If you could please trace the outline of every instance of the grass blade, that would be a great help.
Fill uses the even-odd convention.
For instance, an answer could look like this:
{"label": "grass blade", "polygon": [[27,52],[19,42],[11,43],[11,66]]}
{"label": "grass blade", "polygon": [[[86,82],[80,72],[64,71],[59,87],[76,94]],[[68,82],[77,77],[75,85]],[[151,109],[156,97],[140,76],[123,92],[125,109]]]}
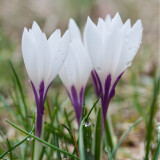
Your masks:
{"label": "grass blade", "polygon": [[152,137],[153,127],[153,120],[156,110],[157,106],[156,104],[159,91],[160,79],[160,77],[154,84],[154,90],[152,103],[150,109],[150,110],[149,114],[150,112],[148,124],[146,127],[147,128],[146,139],[147,143],[146,145],[146,149],[145,160],[148,160],[149,158],[150,146]]}
{"label": "grass blade", "polygon": [[84,118],[81,122],[79,130],[79,147],[80,159],[85,160],[86,160],[84,147],[83,134],[83,125],[86,119],[86,117],[84,117]]}
{"label": "grass blade", "polygon": [[102,134],[101,131],[101,107],[99,107],[97,115],[97,117],[95,129],[95,134],[94,132],[95,136],[94,141],[94,146],[95,160],[101,160],[102,152],[102,145],[103,139],[101,139]]}
{"label": "grass blade", "polygon": [[29,139],[29,136],[27,136],[19,142],[12,146],[6,151],[1,155],[0,154],[0,159],[1,159],[10,152],[20,145],[27,140],[28,137]]}
{"label": "grass blade", "polygon": [[18,126],[7,120],[5,121],[10,124],[12,126],[25,134],[26,134],[40,142],[53,149],[65,154],[78,160],[80,160],[78,157],[71,154],[63,150],[62,150],[59,148],[53,145],[52,145],[45,141],[39,138],[24,130],[18,127]]}
{"label": "grass blade", "polygon": [[[54,136],[55,140],[55,144],[57,148],[59,148],[59,144],[58,135],[56,133]],[[55,151],[57,152],[57,160],[62,160],[61,155],[59,151]]]}
{"label": "grass blade", "polygon": [[114,157],[121,144],[126,137],[130,132],[142,119],[143,118],[139,118],[139,119],[135,121],[123,135],[118,143],[115,147],[112,152],[112,157]]}
{"label": "grass blade", "polygon": [[[20,81],[16,72],[11,61],[9,61],[10,66],[12,70],[14,76],[17,83],[17,84],[21,97],[24,107],[26,120],[27,120],[27,106],[25,100],[25,99],[22,88]],[[28,124],[27,122],[26,125]]]}
{"label": "grass blade", "polygon": [[104,141],[106,148],[108,156],[108,158],[109,160],[113,160],[111,150],[110,152],[110,147],[107,141],[107,137],[105,132],[104,137]]}
{"label": "grass blade", "polygon": [[158,136],[158,142],[155,152],[153,156],[153,160],[158,160],[158,159],[160,155],[160,123],[159,125],[157,121],[156,124],[157,124]]}
{"label": "grass blade", "polygon": [[103,94],[101,94],[93,105],[92,107],[86,116],[85,120],[86,118],[86,121],[88,121],[88,119],[92,111],[95,107],[102,95]]}
{"label": "grass blade", "polygon": [[103,94],[101,94],[93,105],[89,112],[88,113],[83,119],[81,122],[79,130],[79,149],[80,157],[82,160],[86,160],[85,153],[84,145],[83,132],[83,126],[86,121],[88,121],[88,119],[92,111],[98,102],[100,98],[102,95]]}
{"label": "grass blade", "polygon": [[114,135],[112,126],[111,121],[109,118],[110,118],[109,115],[106,117],[105,126],[105,132],[107,140],[111,150],[112,151],[114,147],[114,139],[113,141]]}

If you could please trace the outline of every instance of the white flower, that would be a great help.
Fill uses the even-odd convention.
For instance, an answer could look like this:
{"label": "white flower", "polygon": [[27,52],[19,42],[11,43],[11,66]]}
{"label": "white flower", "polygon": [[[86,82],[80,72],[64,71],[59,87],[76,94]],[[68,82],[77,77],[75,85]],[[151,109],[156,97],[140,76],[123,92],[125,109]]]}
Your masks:
{"label": "white flower", "polygon": [[53,34],[52,34],[48,40],[47,40],[46,36],[41,30],[36,22],[33,22],[33,24],[32,29],[29,29],[29,32],[25,27],[22,37],[22,50],[24,62],[30,79],[35,86],[37,92],[42,81],[44,81],[45,89],[46,90],[50,83],[51,83],[58,73],[62,66],[66,56],[66,52],[68,45],[68,33],[64,34],[64,35],[61,39],[60,30],[57,29]]}
{"label": "white flower", "polygon": [[51,83],[58,73],[62,66],[64,62],[67,52],[69,37],[67,31],[61,39],[60,30],[56,30],[50,37],[47,41],[46,35],[41,31],[41,30],[36,22],[33,22],[32,29],[29,29],[29,32],[25,27],[22,37],[22,50],[24,62],[29,76],[30,81],[31,81],[35,96],[37,107],[37,118],[39,115],[43,115],[45,96],[46,98],[47,91]]}
{"label": "white flower", "polygon": [[89,78],[92,66],[90,60],[88,53],[83,44],[81,39],[81,35],[78,27],[73,19],[70,19],[69,24],[69,33],[70,37],[69,52],[67,57],[62,68],[59,73],[59,75],[68,92],[73,105],[76,113],[78,122],[80,123],[81,113],[82,115],[83,96],[84,90],[87,82]]}
{"label": "white flower", "polygon": [[[142,27],[141,20],[138,20],[131,28],[130,20],[128,20],[123,24],[118,12],[112,20],[108,14],[105,20],[99,18],[97,26],[92,22],[90,18],[88,18],[86,23],[85,30],[84,38],[85,44],[89,52],[94,70],[92,73],[92,75],[95,85],[96,91],[98,95],[103,92],[102,100],[107,104],[113,96],[115,87],[118,81],[125,70],[131,65],[132,61],[136,54],[141,43],[142,35]],[[108,105],[101,108],[103,109],[104,118],[107,111]]]}

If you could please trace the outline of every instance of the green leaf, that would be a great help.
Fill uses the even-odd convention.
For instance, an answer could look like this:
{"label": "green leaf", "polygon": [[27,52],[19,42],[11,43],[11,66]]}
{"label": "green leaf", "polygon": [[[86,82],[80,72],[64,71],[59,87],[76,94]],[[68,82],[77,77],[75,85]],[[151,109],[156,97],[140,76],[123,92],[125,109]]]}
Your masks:
{"label": "green leaf", "polygon": [[11,151],[13,150],[27,140],[28,137],[29,139],[29,136],[27,136],[19,142],[12,146],[6,151],[1,155],[0,154],[0,159],[1,159]]}
{"label": "green leaf", "polygon": [[104,141],[106,148],[108,156],[108,158],[109,160],[113,160],[112,153],[111,155],[110,147],[107,141],[108,140],[105,132],[104,137]]}
{"label": "green leaf", "polygon": [[79,145],[80,159],[82,160],[86,160],[84,147],[83,134],[83,125],[86,119],[85,118],[87,117],[84,117],[84,118],[81,122],[79,130]]}
{"label": "green leaf", "polygon": [[15,79],[19,90],[22,101],[24,107],[26,122],[26,126],[28,130],[29,127],[27,121],[27,107],[25,99],[22,88],[20,81],[16,72],[11,61],[9,61],[9,64],[11,68]]}
{"label": "green leaf", "polygon": [[110,145],[111,152],[113,150],[114,146],[114,139],[113,141],[114,135],[112,126],[111,121],[109,118],[111,117],[107,116],[106,118],[105,127],[105,132],[108,143],[109,147]]}
{"label": "green leaf", "polygon": [[158,160],[158,158],[160,154],[160,131],[159,126],[156,120],[157,129],[158,133],[158,142],[155,152],[153,156],[153,160]]}
{"label": "green leaf", "polygon": [[79,130],[79,148],[80,156],[81,160],[86,160],[85,151],[84,143],[83,132],[83,126],[85,122],[88,122],[89,117],[92,111],[98,102],[100,98],[102,95],[103,94],[101,94],[93,105],[89,112],[88,113],[83,119],[81,122]]}
{"label": "green leaf", "polygon": [[25,134],[26,134],[40,142],[53,149],[65,154],[78,160],[81,160],[76,156],[71,154],[55,146],[41,139],[36,136],[35,136],[28,132],[18,127],[18,126],[7,120],[5,121],[7,122],[15,128],[24,133]]}
{"label": "green leaf", "polygon": [[[59,142],[57,134],[54,135],[55,139],[55,145],[58,149],[59,147]],[[55,151],[57,152],[57,160],[62,160],[61,156],[59,151]]]}
{"label": "green leaf", "polygon": [[160,79],[159,77],[158,79],[154,84],[154,91],[153,95],[152,102],[150,109],[148,123],[149,124],[145,127],[147,128],[146,139],[147,143],[146,145],[146,149],[145,160],[148,160],[149,158],[150,146],[152,138],[153,126],[153,119],[156,111],[157,105],[156,106],[157,98],[159,93]]}
{"label": "green leaf", "polygon": [[102,95],[103,94],[101,94],[93,105],[88,114],[87,114],[85,119],[86,119],[87,122],[88,120],[88,119],[92,111],[95,107]]}
{"label": "green leaf", "polygon": [[[11,147],[10,143],[7,137],[6,140],[6,141],[8,149]],[[12,151],[11,149],[9,153],[10,157],[10,160],[13,160]]]}
{"label": "green leaf", "polygon": [[[1,159],[10,152],[20,145],[27,140],[27,138],[31,137],[29,136],[27,136],[19,142],[12,146],[6,151],[1,155],[0,154],[0,159]],[[34,127],[31,132],[29,133],[32,133],[34,129]]]}
{"label": "green leaf", "polygon": [[140,118],[134,122],[123,135],[118,143],[115,147],[112,152],[112,157],[114,157],[121,144],[126,137],[130,132],[142,119],[143,118]]}
{"label": "green leaf", "polygon": [[103,138],[102,140],[101,125],[101,107],[99,107],[97,115],[96,123],[94,137],[94,151],[95,155],[93,156],[95,156],[95,160],[101,160],[102,152],[102,142]]}

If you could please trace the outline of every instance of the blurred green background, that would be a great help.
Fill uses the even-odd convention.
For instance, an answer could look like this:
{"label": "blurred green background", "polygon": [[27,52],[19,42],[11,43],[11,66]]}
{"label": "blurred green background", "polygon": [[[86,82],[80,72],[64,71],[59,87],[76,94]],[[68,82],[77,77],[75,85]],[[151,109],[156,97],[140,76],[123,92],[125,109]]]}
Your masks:
{"label": "blurred green background", "polygon": [[[13,90],[12,75],[8,60],[12,61],[15,68],[24,87],[25,94],[29,97],[29,101],[34,100],[31,86],[28,80],[28,76],[24,66],[21,50],[21,39],[24,26],[25,27],[30,28],[34,20],[38,23],[43,31],[49,36],[56,28],[60,28],[63,34],[67,28],[69,19],[73,17],[83,32],[83,29],[88,15],[96,24],[99,17],[105,18],[108,13],[113,17],[118,11],[124,23],[130,17],[133,26],[137,19],[142,19],[143,29],[143,37],[141,46],[134,60],[132,65],[123,76],[116,89],[116,93],[115,97],[111,103],[109,109],[109,113],[112,118],[114,131],[118,138],[128,126],[128,123],[143,115],[147,116],[151,102],[153,89],[153,81],[155,76],[158,72],[159,54],[159,22],[160,18],[159,7],[159,0],[11,0],[0,0],[0,76],[0,92],[10,103],[9,90]],[[127,154],[132,153],[132,158],[139,159],[143,158],[144,152],[145,130],[145,123],[141,123],[135,131],[129,135],[123,144],[123,148],[120,155],[123,153]],[[49,92],[54,94],[54,89],[63,90],[64,94],[63,95],[67,97],[67,95],[58,78],[54,82],[53,88]],[[155,148],[156,140],[156,128],[153,138],[154,144],[151,146],[154,151]],[[6,117],[8,117],[2,112],[0,112],[0,121]],[[5,122],[0,123],[0,130],[5,127]],[[89,95],[92,102],[95,97],[93,93]],[[157,110],[156,119],[160,121],[160,115]],[[89,84],[91,84],[90,80]]]}

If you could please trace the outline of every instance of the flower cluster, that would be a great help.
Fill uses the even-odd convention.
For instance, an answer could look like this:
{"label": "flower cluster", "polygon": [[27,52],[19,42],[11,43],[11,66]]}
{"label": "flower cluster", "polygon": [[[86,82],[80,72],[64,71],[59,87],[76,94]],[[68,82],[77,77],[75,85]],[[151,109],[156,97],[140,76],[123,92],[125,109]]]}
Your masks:
{"label": "flower cluster", "polygon": [[98,97],[102,94],[101,98],[102,112],[104,123],[105,121],[109,103],[115,92],[115,87],[121,77],[125,71],[131,64],[133,59],[136,54],[141,42],[142,36],[142,25],[139,19],[131,28],[130,20],[128,20],[123,24],[118,12],[112,20],[108,14],[105,20],[99,18],[97,26],[96,26],[88,16],[83,35],[83,40],[80,31],[77,25],[73,19],[70,19],[68,29],[61,38],[60,30],[57,30],[47,39],[45,34],[40,29],[36,22],[33,22],[32,29],[27,30],[25,27],[22,38],[22,50],[24,62],[32,85],[35,96],[37,108],[36,135],[40,137],[41,135],[45,99],[49,86],[58,73],[67,91],[75,111],[78,123],[80,125],[83,105],[83,98],[86,84],[91,74],[93,80],[95,91]]}

